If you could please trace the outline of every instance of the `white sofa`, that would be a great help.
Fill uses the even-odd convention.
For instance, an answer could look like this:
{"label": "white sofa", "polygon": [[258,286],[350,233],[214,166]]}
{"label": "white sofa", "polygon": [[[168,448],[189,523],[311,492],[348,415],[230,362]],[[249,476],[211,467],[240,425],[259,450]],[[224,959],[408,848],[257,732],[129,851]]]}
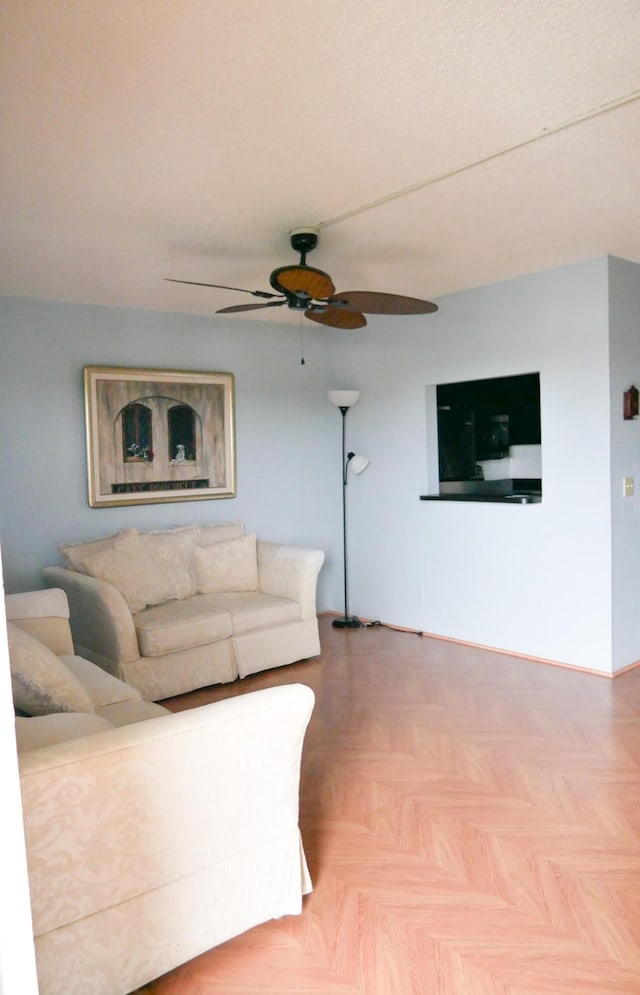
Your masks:
{"label": "white sofa", "polygon": [[[44,995],[124,995],[216,945],[268,919],[301,912],[302,895],[312,890],[298,827],[299,772],[303,739],[313,705],[313,691],[297,684],[240,695],[229,700],[173,714],[157,704],[141,701],[139,693],[83,660],[64,682],[50,658],[69,662],[71,645],[66,598],[61,590],[7,596],[14,698],[36,709],[81,704],[84,689],[95,712],[43,714],[16,718],[20,774],[39,990]],[[34,683],[47,684],[43,675],[52,675],[39,703],[34,698]],[[75,673],[82,688],[74,687]]]}
{"label": "white sofa", "polygon": [[234,522],[150,532],[129,529],[104,539],[59,547],[64,565],[44,568],[45,583],[65,590],[71,607],[71,623],[76,651],[140,690],[144,698],[155,701],[318,655],[320,651],[316,605],[317,578],[324,559],[324,552],[257,540],[255,535],[245,535],[242,523]]}

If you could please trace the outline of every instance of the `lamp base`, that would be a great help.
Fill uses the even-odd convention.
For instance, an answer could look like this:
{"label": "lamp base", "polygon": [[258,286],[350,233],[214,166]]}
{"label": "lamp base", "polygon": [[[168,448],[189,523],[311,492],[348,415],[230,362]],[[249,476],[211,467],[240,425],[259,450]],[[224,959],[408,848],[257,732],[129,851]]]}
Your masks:
{"label": "lamp base", "polygon": [[332,621],[332,626],[336,628],[345,629],[345,628],[354,629],[364,627],[362,622],[355,616],[342,616],[344,617],[337,618]]}

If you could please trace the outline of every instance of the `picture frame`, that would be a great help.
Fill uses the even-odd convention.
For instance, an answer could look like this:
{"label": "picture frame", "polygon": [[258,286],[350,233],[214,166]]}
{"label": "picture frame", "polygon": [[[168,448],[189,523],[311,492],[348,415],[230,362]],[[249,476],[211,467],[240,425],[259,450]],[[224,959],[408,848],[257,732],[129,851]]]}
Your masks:
{"label": "picture frame", "polygon": [[232,373],[185,371],[96,366],[86,366],[84,370],[84,382],[89,504],[92,508],[167,502],[229,498],[236,497],[235,411],[235,383]]}

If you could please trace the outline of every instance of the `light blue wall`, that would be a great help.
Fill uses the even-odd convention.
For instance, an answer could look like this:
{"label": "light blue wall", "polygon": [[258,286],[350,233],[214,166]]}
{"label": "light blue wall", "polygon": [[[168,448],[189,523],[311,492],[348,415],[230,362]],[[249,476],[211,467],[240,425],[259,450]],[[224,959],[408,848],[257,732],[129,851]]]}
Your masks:
{"label": "light blue wall", "polygon": [[[606,258],[540,273],[446,297],[437,315],[371,324],[365,335],[343,338],[331,355],[334,370],[350,369],[363,397],[349,417],[350,445],[371,457],[371,468],[350,483],[352,611],[436,634],[609,672],[611,668],[611,563],[608,311],[608,274]],[[435,443],[435,429],[427,430],[425,411],[430,384],[538,371],[541,378],[543,501],[537,505],[419,502],[419,495],[438,488],[427,472]]]}
{"label": "light blue wall", "polygon": [[[306,364],[301,367],[297,327],[172,314],[4,299],[0,301],[1,370],[0,415],[3,428],[3,452],[0,464],[0,533],[7,591],[41,586],[40,572],[43,565],[58,561],[57,545],[60,541],[99,536],[131,525],[142,529],[189,523],[239,518],[264,538],[331,549],[336,542],[339,490],[334,501],[327,498],[327,480],[335,461],[334,412],[327,400],[325,366],[320,334],[306,334]],[[229,371],[235,375],[237,443],[237,498],[98,509],[88,507],[84,426],[83,366],[94,365]],[[321,604],[330,596],[333,564],[329,562],[321,580]],[[331,601],[339,600],[340,572],[337,568]]]}
{"label": "light blue wall", "polygon": [[[325,398],[328,387],[358,387],[363,396],[347,417],[347,446],[370,457],[370,467],[348,484],[351,611],[392,624],[609,673],[640,657],[636,627],[638,593],[628,585],[637,561],[635,546],[625,552],[627,537],[637,534],[637,500],[619,507],[613,499],[621,472],[639,475],[634,423],[614,424],[622,383],[640,376],[634,321],[638,309],[639,267],[601,258],[442,298],[436,315],[402,318],[371,317],[367,329],[349,333],[314,327],[306,333],[306,366],[299,366],[299,329],[294,325],[11,300],[0,300],[1,381],[0,404],[4,443],[0,472],[0,532],[7,589],[15,591],[40,584],[40,567],[55,560],[58,541],[105,534],[128,525],[147,528],[238,517],[264,537],[322,547],[328,554],[319,589],[319,609],[342,609],[341,555],[340,414]],[[92,510],[87,505],[82,368],[92,364],[232,371],[236,378],[238,493],[237,499]],[[437,489],[433,383],[540,371],[543,447],[543,501],[529,506],[420,502],[419,495]],[[616,453],[622,431],[630,447],[618,466]],[[613,617],[611,591],[621,598]],[[612,337],[609,341],[610,277]]]}

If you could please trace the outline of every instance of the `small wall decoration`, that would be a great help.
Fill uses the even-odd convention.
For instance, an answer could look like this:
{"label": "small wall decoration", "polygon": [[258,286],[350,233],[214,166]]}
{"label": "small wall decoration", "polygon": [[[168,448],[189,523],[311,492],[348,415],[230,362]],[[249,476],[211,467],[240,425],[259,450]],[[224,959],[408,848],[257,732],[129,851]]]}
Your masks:
{"label": "small wall decoration", "polygon": [[95,507],[236,497],[235,468],[234,379],[232,374],[119,368],[91,366],[84,369],[85,408],[87,440],[89,505]]}
{"label": "small wall decoration", "polygon": [[630,420],[636,418],[639,413],[639,391],[633,384],[628,390],[623,393],[623,414],[624,420]]}

